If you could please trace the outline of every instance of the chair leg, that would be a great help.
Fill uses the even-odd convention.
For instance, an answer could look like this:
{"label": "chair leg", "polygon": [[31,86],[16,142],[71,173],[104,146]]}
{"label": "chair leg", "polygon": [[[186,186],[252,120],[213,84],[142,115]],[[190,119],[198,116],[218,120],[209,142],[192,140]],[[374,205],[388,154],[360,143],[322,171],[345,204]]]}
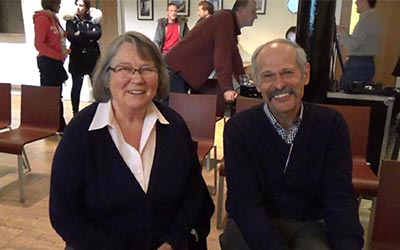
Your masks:
{"label": "chair leg", "polygon": [[224,176],[220,176],[219,179],[218,189],[217,200],[217,229],[223,229],[223,220],[222,216],[223,206],[224,186]]}
{"label": "chair leg", "polygon": [[22,148],[23,158],[22,156],[24,166],[28,169],[28,172],[32,171],[31,170],[30,164],[26,154],[26,150],[25,152],[24,148]]}
{"label": "chair leg", "polygon": [[376,207],[377,197],[373,197],[372,200],[371,207],[370,216],[368,224],[368,229],[367,236],[365,242],[365,248],[363,249],[367,250],[371,249],[371,244],[372,240],[374,223],[375,219],[375,215]]}
{"label": "chair leg", "polygon": [[24,172],[23,174],[24,168],[23,157],[22,155],[18,155],[17,157],[18,165],[18,172],[19,188],[20,198],[20,202],[24,202],[25,200],[25,195],[24,178]]}
{"label": "chair leg", "polygon": [[210,166],[211,164],[210,165],[211,159],[210,152],[209,152],[206,157],[206,162],[205,160],[206,166],[205,167],[208,172],[210,170]]}
{"label": "chair leg", "polygon": [[216,194],[217,186],[217,148],[215,144],[213,149],[214,151],[214,162],[213,166],[214,170],[214,192],[213,196],[214,195]]}

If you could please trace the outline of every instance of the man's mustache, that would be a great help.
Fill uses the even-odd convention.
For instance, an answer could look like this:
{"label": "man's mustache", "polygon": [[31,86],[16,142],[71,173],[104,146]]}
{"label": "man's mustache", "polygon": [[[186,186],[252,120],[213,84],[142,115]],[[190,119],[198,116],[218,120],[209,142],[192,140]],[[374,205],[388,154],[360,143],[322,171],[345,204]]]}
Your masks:
{"label": "man's mustache", "polygon": [[295,88],[288,86],[283,87],[285,88],[280,89],[276,89],[276,88],[271,91],[268,95],[268,100],[271,101],[275,96],[283,94],[292,94],[297,97],[297,92]]}

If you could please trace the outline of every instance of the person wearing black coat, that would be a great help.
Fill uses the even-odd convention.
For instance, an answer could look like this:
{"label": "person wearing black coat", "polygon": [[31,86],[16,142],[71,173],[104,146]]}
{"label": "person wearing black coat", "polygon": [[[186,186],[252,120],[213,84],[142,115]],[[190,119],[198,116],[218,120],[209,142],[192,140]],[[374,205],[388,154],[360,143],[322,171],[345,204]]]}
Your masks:
{"label": "person wearing black coat", "polygon": [[71,44],[70,49],[69,71],[71,74],[73,83],[71,91],[71,99],[73,112],[74,116],[79,110],[80,94],[84,76],[87,75],[91,76],[97,61],[100,56],[100,50],[98,42],[102,34],[100,23],[102,16],[102,12],[98,9],[90,7],[90,0],[75,0],[76,10],[75,15],[65,15],[63,19],[67,21],[66,24],[67,38]]}

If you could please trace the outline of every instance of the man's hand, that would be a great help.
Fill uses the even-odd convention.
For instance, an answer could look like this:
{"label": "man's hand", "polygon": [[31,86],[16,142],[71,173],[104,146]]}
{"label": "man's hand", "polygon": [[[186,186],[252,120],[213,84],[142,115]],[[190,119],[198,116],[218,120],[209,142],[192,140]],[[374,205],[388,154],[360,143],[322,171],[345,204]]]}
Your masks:
{"label": "man's hand", "polygon": [[224,97],[225,101],[229,102],[233,102],[237,96],[238,95],[236,91],[232,90],[228,90],[224,92]]}
{"label": "man's hand", "polygon": [[172,250],[172,246],[166,242],[162,244],[157,250]]}

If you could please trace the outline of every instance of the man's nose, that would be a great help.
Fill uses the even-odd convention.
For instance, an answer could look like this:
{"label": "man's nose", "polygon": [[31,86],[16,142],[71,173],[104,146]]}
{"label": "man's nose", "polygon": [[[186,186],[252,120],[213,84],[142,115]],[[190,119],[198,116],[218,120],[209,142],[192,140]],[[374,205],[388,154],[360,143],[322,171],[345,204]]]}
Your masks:
{"label": "man's nose", "polygon": [[280,74],[276,74],[275,80],[274,83],[275,88],[280,89],[281,89],[286,86],[286,84],[283,78]]}

